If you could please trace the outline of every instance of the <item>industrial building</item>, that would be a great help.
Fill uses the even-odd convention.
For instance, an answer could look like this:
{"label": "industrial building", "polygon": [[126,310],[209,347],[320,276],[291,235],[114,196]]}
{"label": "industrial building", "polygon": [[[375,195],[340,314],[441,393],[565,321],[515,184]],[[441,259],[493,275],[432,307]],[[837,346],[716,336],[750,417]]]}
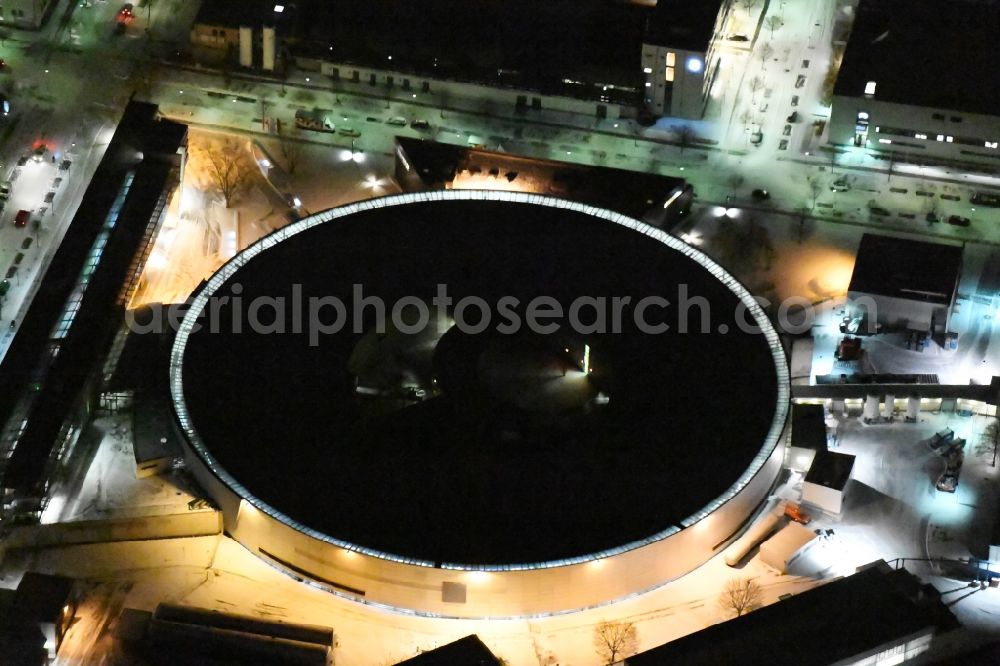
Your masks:
{"label": "industrial building", "polygon": [[913,331],[943,338],[950,329],[950,322],[961,275],[963,250],[961,246],[925,242],[865,233],[862,237],[848,289],[848,318],[858,318],[867,332],[873,332],[877,325],[894,330]]}
{"label": "industrial building", "polygon": [[986,169],[1000,168],[1000,91],[989,79],[997,58],[996,32],[1000,21],[1000,5],[972,0],[860,0],[834,89],[829,128],[829,141],[840,146],[864,148],[885,159],[922,164],[977,164]]}
{"label": "industrial building", "polygon": [[[789,388],[783,349],[766,317],[742,286],[698,250],[620,213],[562,199],[511,191],[444,190],[384,197],[321,212],[274,232],[235,257],[195,294],[171,350],[170,389],[188,469],[223,512],[226,533],[273,565],[347,598],[424,614],[453,617],[520,617],[582,608],[633,594],[685,574],[725,548],[768,495],[781,467]],[[463,333],[455,311],[416,332],[375,336],[370,312],[311,342],[303,334],[265,335],[195,330],[196,322],[238,280],[244,297],[296,297],[285,289],[299,284],[301,299],[320,293],[353,304],[352,284],[363,284],[365,298],[431,300],[442,282],[457,296],[479,295],[488,304],[507,294],[520,300],[519,315],[541,293],[568,305],[579,296],[664,294],[681,283],[718,306],[712,312],[732,318],[746,305],[761,332],[647,335],[628,324],[619,335],[561,327],[540,339],[529,327],[513,335]],[[727,397],[717,391],[736,364],[755,379],[753,394]],[[220,324],[228,330],[232,304],[220,303]],[[613,451],[622,464],[607,464],[606,451]],[[316,404],[336,404],[338,409],[316,410]]]}
{"label": "industrial building", "polygon": [[[331,79],[335,87],[372,95],[418,95],[431,93],[446,102],[460,100],[486,112],[502,110],[526,114],[543,109],[582,114],[598,118],[635,117],[638,112],[700,119],[719,64],[714,33],[728,15],[730,0],[691,3],[674,0],[654,2],[622,2],[614,0],[485,1],[470,4],[439,1],[401,4],[390,0],[346,0],[333,4],[316,0],[277,5],[266,0],[208,0],[203,3],[190,34],[197,58],[279,73],[289,64]],[[569,38],[557,41],[550,39],[554,31]]]}
{"label": "industrial building", "polygon": [[688,214],[693,200],[693,190],[684,179],[606,167],[597,167],[514,155],[507,153],[401,137],[396,137],[395,179],[406,192],[435,190],[484,189],[535,193],[565,199],[616,211],[650,224],[669,228]]}
{"label": "industrial building", "polygon": [[855,456],[831,451],[821,451],[816,454],[803,482],[802,501],[809,503],[833,514],[840,514],[842,506],[844,494],[853,469]]}
{"label": "industrial building", "polygon": [[37,516],[45,506],[51,474],[71,450],[104,389],[106,361],[114,362],[113,343],[123,332],[126,305],[138,283],[140,274],[166,212],[167,201],[181,180],[187,140],[187,126],[159,118],[157,105],[132,101],[127,106],[36,295],[0,367],[5,380],[0,390],[0,420],[3,424],[2,478],[4,518],[23,513]]}
{"label": "industrial building", "polygon": [[14,666],[43,666],[53,662],[65,635],[71,624],[78,604],[74,580],[65,577],[29,571],[24,573],[15,590],[0,589],[0,651],[5,663]]}
{"label": "industrial building", "polygon": [[733,662],[733,655],[753,655],[753,662],[781,666],[863,664],[900,664],[916,659],[928,649],[933,636],[956,628],[958,624],[935,588],[902,569],[894,570],[880,560],[849,576],[833,581],[731,620],[717,624],[674,641],[625,659],[624,666],[662,666],[666,664],[683,664],[687,666],[712,666]]}
{"label": "industrial building", "polygon": [[505,663],[495,656],[483,642],[475,635],[471,635],[437,648],[423,652],[412,658],[400,662],[395,666],[501,666]]}

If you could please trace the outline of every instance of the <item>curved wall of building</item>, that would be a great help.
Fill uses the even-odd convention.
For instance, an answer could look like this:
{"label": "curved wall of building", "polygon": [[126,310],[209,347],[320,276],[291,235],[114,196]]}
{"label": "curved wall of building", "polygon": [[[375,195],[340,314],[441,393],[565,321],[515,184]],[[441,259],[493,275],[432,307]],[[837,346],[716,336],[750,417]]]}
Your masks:
{"label": "curved wall of building", "polygon": [[[660,231],[619,214],[561,200],[519,193],[486,191],[446,191],[386,197],[320,213],[272,234],[237,256],[217,273],[196,296],[179,330],[171,358],[171,390],[189,469],[222,509],[226,531],[249,550],[301,578],[308,579],[339,594],[379,606],[437,616],[466,617],[523,617],[570,611],[613,601],[650,589],[692,571],[721,550],[767,496],[780,471],[784,448],[779,443],[787,415],[790,389],[784,354],[777,336],[759,306],[735,279],[697,250]],[[680,527],[614,549],[561,561],[490,566],[429,565],[360,547],[316,531],[261,501],[222,468],[202,441],[186,408],[182,377],[185,344],[208,297],[256,255],[303,230],[361,210],[443,199],[477,199],[524,203],[561,208],[574,208],[654,238],[696,261],[737,295],[756,321],[771,350],[777,376],[776,403],[770,429],[750,467],[725,493],[680,523]]]}

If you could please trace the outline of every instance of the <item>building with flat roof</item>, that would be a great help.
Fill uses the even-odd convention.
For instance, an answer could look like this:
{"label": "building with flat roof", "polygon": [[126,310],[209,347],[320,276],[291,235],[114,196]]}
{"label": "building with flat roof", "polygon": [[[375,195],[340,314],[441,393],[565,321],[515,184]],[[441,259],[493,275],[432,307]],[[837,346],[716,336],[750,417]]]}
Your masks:
{"label": "building with flat roof", "polygon": [[816,454],[803,482],[802,501],[812,504],[830,513],[839,514],[841,510],[844,492],[851,476],[856,456],[830,451],[821,451]]}
{"label": "building with flat roof", "polygon": [[816,454],[827,449],[827,429],[825,419],[825,407],[821,404],[793,403],[791,410],[791,440],[786,453],[786,465],[797,471],[805,471],[809,469]]}
{"label": "building with flat roof", "polygon": [[562,198],[616,211],[657,226],[669,225],[687,216],[693,199],[693,190],[684,179],[649,173],[518,156],[507,153],[403,137],[396,137],[395,179],[405,191],[421,191],[443,189],[486,189],[535,193]]}
{"label": "building with flat roof", "polygon": [[[259,240],[220,269],[194,296],[172,346],[169,384],[187,468],[221,509],[229,535],[268,562],[343,596],[439,617],[522,617],[583,608],[643,591],[689,572],[726,546],[769,493],[781,467],[788,400],[787,367],[778,337],[756,302],[732,277],[692,246],[616,211],[532,193],[475,189],[414,192],[364,201],[314,214]],[[303,330],[301,321],[277,336],[237,330],[225,322],[240,321],[221,296],[238,283],[245,303],[257,298],[338,298],[352,314],[342,327]],[[665,308],[656,317],[667,327],[632,325],[637,312],[626,308],[622,325],[594,326],[588,313],[573,314],[580,294],[600,301],[622,296],[646,313],[646,296],[679,293],[682,288],[714,305],[712,327],[690,336]],[[388,326],[361,301],[438,303],[441,310],[422,325]],[[545,330],[533,325],[536,305],[550,300],[570,318],[546,319]],[[479,299],[488,312],[481,328],[465,328],[463,306]],[[746,396],[724,391],[736,365],[755,386]],[[218,306],[220,328],[212,332],[195,322]],[[758,330],[735,323],[748,306]],[[624,463],[609,466],[608,451]]]}
{"label": "building with flat roof", "polygon": [[733,655],[754,655],[753,662],[781,666],[902,663],[915,659],[928,649],[935,635],[957,627],[957,621],[941,600],[937,590],[904,570],[893,570],[884,562],[880,561],[850,576],[833,581],[726,622],[719,623],[669,643],[625,659],[625,666],[665,666],[675,664],[687,666],[714,666],[733,662]]}
{"label": "building with flat roof", "polygon": [[181,181],[188,127],[159,117],[157,105],[133,101],[128,104],[43,279],[0,368],[5,380],[0,388],[0,416],[5,428],[0,463],[4,512],[39,513],[47,498],[50,474],[58,462],[58,456],[69,450],[103,384],[103,362],[124,322],[126,306],[139,281],[139,275],[166,213],[167,201]]}
{"label": "building with flat roof", "polygon": [[848,309],[852,317],[856,316],[873,324],[877,322],[887,328],[916,330],[942,336],[948,330],[961,274],[963,250],[961,246],[926,242],[864,233],[858,249],[854,268],[848,290]]}
{"label": "building with flat roof", "polygon": [[700,2],[685,0],[659,0],[652,12],[642,46],[642,65],[645,78],[645,106],[654,115],[664,115],[692,119],[701,119],[720,64],[720,56],[716,48],[718,33],[727,20],[731,5],[730,0],[704,0]]}
{"label": "building with flat roof", "polygon": [[999,55],[996,36],[1000,28],[1000,4],[970,0],[861,0],[835,85],[829,128],[830,142],[841,145],[867,148],[886,158],[922,164],[959,162],[981,164],[986,167],[1000,167],[1000,90],[991,74]]}
{"label": "building with flat roof", "polygon": [[[447,103],[460,99],[488,112],[502,108],[523,113],[544,108],[612,119],[634,116],[640,108],[656,114],[700,118],[719,61],[712,47],[715,28],[725,15],[730,1],[690,3],[673,0],[645,3],[604,0],[478,0],[474,3],[434,0],[418,3],[399,3],[392,0],[342,0],[336,3],[307,0],[280,6],[266,0],[205,0],[191,30],[191,41],[198,49],[247,68],[282,69],[282,61],[333,79],[336,86],[384,96],[431,94]],[[669,79],[665,63],[668,58],[679,58],[675,79]]]}

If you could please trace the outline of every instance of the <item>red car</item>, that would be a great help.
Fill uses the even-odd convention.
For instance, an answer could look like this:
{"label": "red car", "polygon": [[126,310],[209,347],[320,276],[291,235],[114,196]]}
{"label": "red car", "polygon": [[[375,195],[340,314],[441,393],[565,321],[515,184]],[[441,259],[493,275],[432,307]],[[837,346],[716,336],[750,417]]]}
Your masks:
{"label": "red car", "polygon": [[19,210],[14,219],[14,223],[15,227],[22,228],[26,226],[29,220],[31,215],[31,211],[21,209],[23,210]]}

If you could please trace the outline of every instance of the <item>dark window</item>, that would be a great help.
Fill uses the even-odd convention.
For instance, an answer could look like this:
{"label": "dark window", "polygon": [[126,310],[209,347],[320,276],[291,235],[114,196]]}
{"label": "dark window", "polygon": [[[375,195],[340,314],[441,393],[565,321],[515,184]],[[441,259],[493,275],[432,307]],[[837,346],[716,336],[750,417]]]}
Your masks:
{"label": "dark window", "polygon": [[402,88],[405,90],[410,90],[410,81],[407,77],[403,79]]}
{"label": "dark window", "polygon": [[962,122],[962,117],[958,116],[951,116],[950,119],[953,122]]}
{"label": "dark window", "polygon": [[936,120],[944,120],[945,118],[944,114],[938,113],[932,113],[932,118]]}
{"label": "dark window", "polygon": [[332,68],[330,75],[333,80],[339,80],[340,77],[339,68]]}
{"label": "dark window", "polygon": [[423,82],[422,83],[422,92],[427,93],[431,92],[430,91],[430,83],[426,81],[425,81]]}
{"label": "dark window", "polygon": [[532,97],[532,108],[536,110],[540,110],[542,107],[542,102],[541,98],[537,97]]}
{"label": "dark window", "polygon": [[391,75],[386,77],[386,82],[387,86],[392,87],[394,83],[394,79]]}
{"label": "dark window", "polygon": [[370,85],[375,86],[377,83],[377,78],[375,73],[371,73],[369,79],[369,81]]}
{"label": "dark window", "polygon": [[360,75],[359,71],[355,70],[354,69],[352,77],[353,81],[353,82],[357,83],[360,79]]}

